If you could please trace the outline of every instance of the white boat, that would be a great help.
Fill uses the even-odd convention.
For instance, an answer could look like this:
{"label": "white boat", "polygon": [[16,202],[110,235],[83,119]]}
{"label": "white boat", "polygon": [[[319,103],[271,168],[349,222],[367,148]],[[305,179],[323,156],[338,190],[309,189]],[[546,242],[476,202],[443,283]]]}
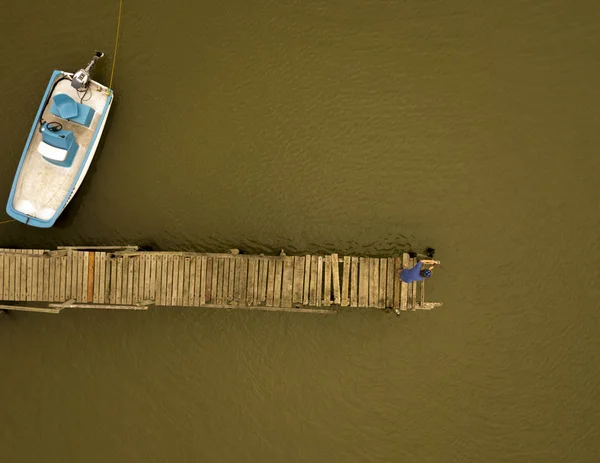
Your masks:
{"label": "white boat", "polygon": [[13,183],[6,210],[11,217],[28,225],[45,228],[52,227],[57,219],[78,190],[90,166],[102,134],[113,99],[113,93],[111,89],[90,79],[89,72],[96,61],[104,55],[98,51],[85,69],[81,69],[74,74],[61,71],[53,72],[27,140]]}

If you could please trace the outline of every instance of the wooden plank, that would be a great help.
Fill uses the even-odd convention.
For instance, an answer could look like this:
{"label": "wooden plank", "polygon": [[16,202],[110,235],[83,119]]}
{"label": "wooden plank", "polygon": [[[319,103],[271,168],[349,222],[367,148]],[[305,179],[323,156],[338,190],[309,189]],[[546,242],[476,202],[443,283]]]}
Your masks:
{"label": "wooden plank", "polygon": [[265,258],[260,259],[260,260],[260,266],[259,289],[259,301],[262,305],[262,303],[266,303],[267,282],[268,260]]}
{"label": "wooden plank", "polygon": [[[32,260],[32,269],[31,292],[31,296],[30,301],[38,301],[38,288],[39,268],[39,264],[42,260],[38,257],[39,255],[37,251],[33,251],[35,256]],[[0,256],[0,268],[2,268],[2,260],[5,256]],[[2,289],[0,285],[0,292]],[[69,260],[67,257],[67,263]],[[0,301],[2,298],[0,295]]]}
{"label": "wooden plank", "polygon": [[8,279],[7,277],[8,283],[7,291],[5,291],[5,295],[7,295],[6,300],[14,301],[14,281],[15,275],[14,277],[15,270],[14,259],[14,255],[12,255],[12,250],[7,250],[8,255],[6,255],[6,260]]}
{"label": "wooden plank", "polygon": [[359,281],[358,302],[359,307],[367,307],[369,300],[369,273],[370,259],[363,257],[359,257]]}
{"label": "wooden plank", "polygon": [[369,307],[377,307],[379,296],[378,286],[379,284],[379,259],[375,258],[370,258],[369,261]]}
{"label": "wooden plank", "polygon": [[8,299],[8,289],[9,275],[8,258],[6,252],[8,251],[2,248],[2,253],[0,253],[0,267],[2,274],[2,278],[0,281],[0,300],[3,301]]}
{"label": "wooden plank", "polygon": [[148,253],[144,257],[144,279],[143,290],[142,294],[143,294],[142,300],[150,300],[150,293],[151,271],[151,257]]}
{"label": "wooden plank", "polygon": [[[282,284],[281,297],[281,307],[292,307],[292,292],[293,276],[294,266],[293,257],[286,256],[284,257],[283,268]],[[314,293],[313,298],[314,300]]]}
{"label": "wooden plank", "polygon": [[150,293],[149,300],[154,301],[155,305],[159,305],[159,299],[161,291],[162,271],[162,258],[160,254],[152,254],[151,257],[151,274]]}
{"label": "wooden plank", "polygon": [[[107,305],[110,301],[111,279],[111,271],[112,263],[111,263],[113,259],[112,254],[107,253],[105,261],[105,278],[104,297],[104,301]],[[75,293],[72,297],[75,298]]]}
{"label": "wooden plank", "polygon": [[173,256],[172,279],[172,285],[171,306],[178,306],[180,299],[179,287],[180,273],[180,265],[182,258],[181,256]]}
{"label": "wooden plank", "polygon": [[303,296],[304,282],[305,260],[305,256],[293,256],[294,262],[293,285],[292,303],[302,303]]}
{"label": "wooden plank", "polygon": [[[72,257],[70,252],[65,257],[65,294],[64,301],[68,300],[72,298],[71,294],[72,288]],[[39,262],[41,259],[35,259]],[[34,270],[36,265],[34,262]],[[37,296],[36,298],[33,300],[37,300]],[[34,279],[36,278],[34,274]],[[35,275],[35,269],[34,272]]]}
{"label": "wooden plank", "polygon": [[223,291],[221,303],[226,305],[228,297],[229,291],[229,273],[232,260],[230,259],[224,259],[223,274]]}
{"label": "wooden plank", "polygon": [[[21,300],[26,302],[28,295],[29,278],[31,270],[28,265],[28,262],[32,259],[27,256],[31,254],[29,250],[24,250],[22,257],[22,272],[23,278],[21,288]],[[59,269],[60,269],[61,259],[58,260],[59,265]],[[59,274],[60,276],[60,270]]]}
{"label": "wooden plank", "polygon": [[116,280],[115,284],[116,288],[115,295],[115,304],[119,304],[119,305],[124,303],[122,298],[123,294],[123,258],[121,257],[116,259]]}
{"label": "wooden plank", "polygon": [[[110,283],[109,288],[109,296],[108,300],[110,304],[116,304],[116,296],[117,286],[116,282],[117,264],[117,258],[111,258],[109,262],[109,275],[110,275],[109,279]],[[82,302],[80,298],[80,294],[78,292],[78,297],[76,298],[77,302]]]}
{"label": "wooden plank", "polygon": [[228,285],[227,300],[227,304],[231,304],[234,299],[235,279],[237,258],[231,258],[229,265]]}
{"label": "wooden plank", "polygon": [[247,284],[249,272],[249,265],[248,258],[240,257],[238,263],[241,264],[240,283],[240,301],[243,305],[247,298]]}
{"label": "wooden plank", "polygon": [[26,253],[30,255],[25,255],[25,265],[26,269],[25,276],[25,296],[24,301],[31,301],[31,297],[32,293],[31,289],[32,279],[33,263],[33,259],[31,256],[31,251],[27,249]]}
{"label": "wooden plank", "polygon": [[[50,258],[46,257],[42,257],[40,264],[40,280],[38,283],[38,291],[41,295],[41,301],[48,302],[49,286],[49,280]],[[14,300],[14,287],[11,281],[11,299],[9,300]],[[11,279],[13,274],[14,266],[11,270]]]}
{"label": "wooden plank", "polygon": [[311,267],[309,285],[309,302],[308,300],[310,306],[316,306],[316,293],[317,271],[318,273],[317,264],[317,256],[310,256],[311,262]]}
{"label": "wooden plank", "polygon": [[167,304],[167,295],[168,289],[167,291],[168,281],[168,256],[164,254],[160,256],[161,266],[161,284],[160,284],[158,297],[159,301],[159,305],[164,306]]}
{"label": "wooden plank", "polygon": [[[106,274],[106,252],[100,252],[99,255],[100,270],[98,303],[102,305],[105,301]],[[66,297],[66,299],[69,299],[73,296],[69,293]]]}
{"label": "wooden plank", "polygon": [[196,267],[197,257],[193,256],[188,259],[189,263],[189,269],[187,274],[188,276],[186,282],[188,288],[187,295],[187,299],[185,302],[186,306],[195,306],[196,271]]}
{"label": "wooden plank", "polygon": [[213,258],[207,257],[206,260],[206,266],[205,289],[205,297],[204,302],[202,302],[203,305],[211,300],[211,294],[212,272]]}
{"label": "wooden plank", "polygon": [[420,301],[419,305],[424,306],[425,302],[425,281],[421,281],[419,287],[419,295]]}
{"label": "wooden plank", "polygon": [[389,308],[393,308],[393,300],[394,278],[394,262],[393,258],[387,258],[386,269],[386,291],[385,302],[384,307]]}
{"label": "wooden plank", "polygon": [[216,279],[216,287],[212,287],[215,293],[215,297],[214,300],[216,305],[222,305],[223,288],[224,272],[224,262],[223,258],[217,258],[216,262],[217,266]]}
{"label": "wooden plank", "polygon": [[281,295],[282,283],[283,263],[282,259],[275,262],[274,283],[273,303],[273,307],[281,307]]}
{"label": "wooden plank", "polygon": [[377,308],[384,308],[386,300],[386,293],[387,271],[387,258],[380,258],[379,281],[379,294]]}
{"label": "wooden plank", "polygon": [[[136,281],[137,289],[136,287],[137,292],[133,302],[135,304],[145,299],[144,295],[145,279],[146,255],[142,253],[143,254],[137,254],[137,266],[134,271],[139,274]],[[134,278],[135,281],[135,275]]]}
{"label": "wooden plank", "polygon": [[232,302],[238,306],[241,301],[241,283],[242,261],[240,256],[232,258],[236,261],[235,268],[234,287],[233,300]]}
{"label": "wooden plank", "polygon": [[[411,304],[410,308],[413,309],[417,304],[417,284],[416,282],[411,284]],[[411,267],[414,267],[417,263],[417,259],[413,258],[411,263]]]}
{"label": "wooden plank", "polygon": [[402,268],[401,258],[397,257],[394,260],[394,290],[393,309],[400,309],[400,299],[401,287],[400,272]]}
{"label": "wooden plank", "polygon": [[[85,286],[84,285],[87,280],[86,256],[86,252],[78,252],[77,255],[78,275],[77,284],[77,295],[76,302],[86,302],[86,295],[84,291]],[[111,281],[111,285],[113,284]]]}
{"label": "wooden plank", "polygon": [[66,255],[60,257],[61,278],[60,282],[59,293],[59,302],[63,302],[67,300],[66,295],[67,282],[66,275],[66,271],[67,263],[68,259]]}
{"label": "wooden plank", "polygon": [[349,306],[350,302],[349,286],[350,284],[351,261],[349,256],[344,256],[343,259],[342,289],[341,302],[341,306]]}
{"label": "wooden plank", "polygon": [[[87,289],[87,298],[86,302],[91,303],[93,302],[94,288],[95,278],[94,280],[95,274],[95,252],[89,252],[88,255],[88,266],[87,270],[88,274]],[[57,299],[62,302],[64,300],[61,298]]]}
{"label": "wooden plank", "polygon": [[275,275],[275,262],[273,259],[269,259],[268,262],[267,283],[266,304],[267,307],[272,307],[274,299]]}
{"label": "wooden plank", "polygon": [[217,284],[219,271],[219,258],[214,258],[213,261],[212,275],[211,290],[211,299],[212,303],[217,304],[218,294],[218,288]]}
{"label": "wooden plank", "polygon": [[[66,299],[76,299],[77,277],[77,257],[74,252],[68,252],[67,257],[66,287],[67,285],[66,294]],[[40,270],[40,278],[42,278],[43,266],[43,262],[41,258],[38,263]],[[38,300],[42,300],[42,295],[39,291],[41,284],[41,280],[38,284]]]}
{"label": "wooden plank", "polygon": [[256,265],[254,271],[254,287],[253,291],[254,295],[254,305],[259,305],[259,289],[258,289],[260,273],[259,271],[260,265],[260,259],[256,258]]}
{"label": "wooden plank", "polygon": [[340,276],[339,275],[339,259],[338,254],[332,254],[332,285],[334,300],[334,304],[339,305],[341,304]]}
{"label": "wooden plank", "polygon": [[[61,298],[61,287],[64,280],[64,271],[62,268],[62,262],[64,255],[55,257],[56,262],[55,267],[55,274],[54,301],[59,302],[64,302],[64,299]],[[64,289],[63,291],[63,297],[64,295]]]}
{"label": "wooden plank", "polygon": [[[133,264],[133,270],[131,286],[132,284],[132,290],[131,303],[135,304],[141,300],[139,293],[140,278],[141,256],[137,255],[139,256],[131,257],[130,258]],[[165,305],[167,302],[165,299]]]}
{"label": "wooden plank", "polygon": [[81,287],[81,302],[86,303],[87,301],[88,292],[89,270],[89,258],[90,252],[83,252],[82,274]]}
{"label": "wooden plank", "polygon": [[[199,286],[200,295],[198,303],[200,305],[204,305],[206,302],[206,292],[207,270],[207,256],[202,256],[199,263],[200,267],[199,266],[200,278],[200,288]],[[198,268],[197,271],[198,273]]]}
{"label": "wooden plank", "polygon": [[[14,300],[16,301],[20,300],[21,294],[21,279],[22,275],[21,268],[21,263],[22,261],[21,256],[18,250],[14,250],[15,254],[14,256],[15,268],[15,279]],[[53,290],[52,293],[53,296]]]}
{"label": "wooden plank", "polygon": [[[321,306],[323,297],[323,256],[317,256],[317,271],[316,294],[316,302],[315,300],[317,306]],[[339,292],[338,294],[338,305],[339,303]]]}
{"label": "wooden plank", "polygon": [[[48,292],[47,301],[51,302],[55,302],[54,295],[55,284],[56,272],[56,257],[49,257],[49,271],[47,281],[48,279]],[[17,267],[16,269],[19,274],[20,272],[20,260],[18,255],[15,263],[17,263]],[[21,287],[19,285],[15,291],[17,299],[18,301],[18,291]],[[18,284],[18,277],[17,282]]]}
{"label": "wooden plank", "polygon": [[4,287],[5,276],[4,261],[4,249],[0,249],[0,261],[0,301],[4,300],[4,293],[3,295]]}
{"label": "wooden plank", "polygon": [[[400,295],[400,310],[407,311],[408,293],[408,284],[401,282]],[[410,262],[408,254],[404,253],[402,257],[402,268],[409,268]]]}
{"label": "wooden plank", "polygon": [[180,307],[183,306],[184,291],[185,283],[185,262],[187,258],[183,256],[179,258],[178,280],[177,293],[177,303],[176,305]]}
{"label": "wooden plank", "polygon": [[327,255],[325,258],[324,287],[323,285],[323,306],[330,306],[332,299],[331,287],[332,275],[332,268],[331,255]]}
{"label": "wooden plank", "polygon": [[358,279],[358,269],[359,261],[358,257],[351,257],[350,285],[350,307],[358,307],[358,290],[359,286]]}
{"label": "wooden plank", "polygon": [[310,255],[306,255],[305,258],[304,280],[303,291],[303,305],[309,305],[310,288],[310,284],[311,266],[312,260]]}
{"label": "wooden plank", "polygon": [[[92,299],[92,303],[98,303],[99,294],[100,278],[100,252],[94,252],[94,279]],[[124,273],[126,273],[126,269],[124,264]],[[125,283],[124,288],[127,287]],[[67,299],[62,299],[65,300]]]}
{"label": "wooden plank", "polygon": [[[128,305],[132,304],[133,294],[133,263],[132,259],[128,256],[124,256],[119,258],[122,261],[121,266],[122,277],[121,286],[121,300],[123,305]],[[97,258],[99,264],[99,255]]]}
{"label": "wooden plank", "polygon": [[254,305],[254,284],[256,271],[257,262],[254,257],[248,257],[248,273],[247,286],[246,299],[246,303],[250,306]]}

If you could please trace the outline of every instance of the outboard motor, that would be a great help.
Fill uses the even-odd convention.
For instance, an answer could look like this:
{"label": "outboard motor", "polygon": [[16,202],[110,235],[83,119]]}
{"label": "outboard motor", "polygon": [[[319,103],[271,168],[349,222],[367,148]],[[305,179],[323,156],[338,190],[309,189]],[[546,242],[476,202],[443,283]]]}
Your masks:
{"label": "outboard motor", "polygon": [[71,86],[77,90],[86,88],[89,82],[90,77],[89,73],[92,67],[95,65],[96,61],[104,56],[104,53],[97,51],[91,61],[87,65],[85,69],[81,69],[74,74],[71,82]]}

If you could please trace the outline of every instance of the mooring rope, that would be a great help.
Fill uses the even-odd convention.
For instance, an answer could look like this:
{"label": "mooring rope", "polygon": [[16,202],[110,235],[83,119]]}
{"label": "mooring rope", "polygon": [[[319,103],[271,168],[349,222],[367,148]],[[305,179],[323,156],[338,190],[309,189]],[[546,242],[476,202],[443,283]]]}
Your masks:
{"label": "mooring rope", "polygon": [[117,54],[119,37],[120,33],[120,28],[122,12],[122,8],[123,0],[120,0],[119,7],[116,36],[115,41],[115,46],[114,50],[112,67],[110,81],[109,86],[112,90],[112,85],[115,67]]}

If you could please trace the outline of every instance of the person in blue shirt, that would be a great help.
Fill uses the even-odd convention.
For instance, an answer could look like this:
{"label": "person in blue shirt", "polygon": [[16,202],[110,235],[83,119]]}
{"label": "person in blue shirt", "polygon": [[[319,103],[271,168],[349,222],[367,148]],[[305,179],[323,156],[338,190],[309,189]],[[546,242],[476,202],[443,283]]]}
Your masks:
{"label": "person in blue shirt", "polygon": [[[431,277],[432,271],[436,265],[439,265],[439,261],[431,260],[421,260],[413,268],[407,269],[403,269],[399,271],[399,276],[401,280],[405,283],[411,283],[417,281],[422,281],[426,279]],[[425,269],[422,268],[423,264],[431,265],[429,268]]]}

